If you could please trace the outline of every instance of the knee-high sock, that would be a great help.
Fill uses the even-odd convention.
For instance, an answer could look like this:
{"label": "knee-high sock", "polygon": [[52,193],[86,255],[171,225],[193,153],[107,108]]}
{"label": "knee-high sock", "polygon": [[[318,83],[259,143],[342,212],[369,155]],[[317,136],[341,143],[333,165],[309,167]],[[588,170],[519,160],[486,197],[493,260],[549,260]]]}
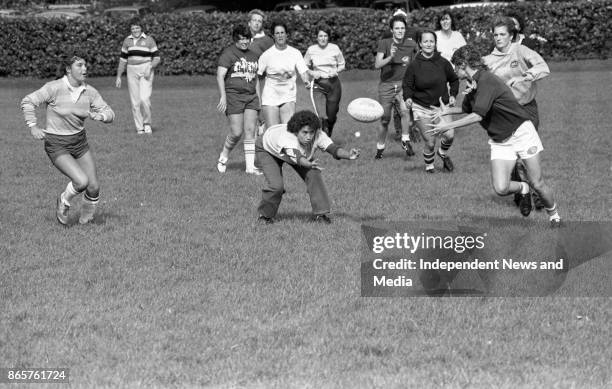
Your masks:
{"label": "knee-high sock", "polygon": [[221,158],[226,160],[230,157],[229,156],[230,153],[239,141],[240,140],[240,136],[234,136],[230,134],[226,137],[223,147],[223,149],[220,156]]}
{"label": "knee-high sock", "polygon": [[70,181],[67,185],[65,190],[62,194],[61,196],[63,201],[68,205],[70,205],[71,200],[76,196],[82,192],[83,191],[77,191],[74,187],[72,183],[72,181]]}
{"label": "knee-high sock", "polygon": [[249,171],[253,170],[255,167],[254,163],[255,159],[255,140],[247,140],[245,139],[243,143],[245,159],[246,170]]}

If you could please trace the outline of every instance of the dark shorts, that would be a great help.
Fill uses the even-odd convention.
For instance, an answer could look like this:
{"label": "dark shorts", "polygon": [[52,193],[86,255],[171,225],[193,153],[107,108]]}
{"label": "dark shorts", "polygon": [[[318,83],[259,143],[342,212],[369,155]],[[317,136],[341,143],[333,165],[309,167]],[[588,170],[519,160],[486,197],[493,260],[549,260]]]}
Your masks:
{"label": "dark shorts", "polygon": [[226,111],[226,115],[241,114],[248,109],[258,111],[260,110],[260,103],[257,94],[250,95],[248,94],[230,93],[226,93],[226,100],[227,106]]}
{"label": "dark shorts", "polygon": [[65,135],[45,134],[44,147],[47,154],[53,163],[60,155],[68,154],[77,159],[83,156],[89,149],[85,130],[73,135]]}

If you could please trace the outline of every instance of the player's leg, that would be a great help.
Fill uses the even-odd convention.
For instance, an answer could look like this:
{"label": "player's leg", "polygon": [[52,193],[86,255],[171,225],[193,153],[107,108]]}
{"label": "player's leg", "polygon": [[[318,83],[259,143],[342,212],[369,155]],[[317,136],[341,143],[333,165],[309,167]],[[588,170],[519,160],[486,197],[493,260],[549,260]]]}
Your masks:
{"label": "player's leg", "polygon": [[319,221],[327,223],[331,223],[331,221],[327,215],[330,213],[330,203],[327,191],[321,175],[321,171],[317,169],[311,169],[298,166],[292,165],[294,169],[306,183],[307,188],[315,221]]}
{"label": "player's leg", "polygon": [[79,223],[83,224],[87,223],[93,219],[98,202],[100,197],[99,192],[99,182],[97,176],[95,164],[92,152],[89,150],[76,160],[82,170],[87,176],[88,180],[88,184],[85,190],[80,213]]}
{"label": "player's leg", "polygon": [[284,191],[284,187],[282,169],[283,161],[273,156],[264,150],[260,138],[256,143],[256,153],[257,165],[262,171],[265,178],[264,188],[262,190],[262,198],[258,207],[259,218],[267,223],[272,223],[273,219],[276,215],[281,202]]}
{"label": "player's leg", "polygon": [[281,124],[280,110],[280,106],[263,105],[262,108],[265,123],[267,129],[274,125]]}
{"label": "player's leg", "polygon": [[328,130],[328,118],[326,108],[327,95],[328,89],[328,85],[325,79],[319,79],[314,82],[313,86],[312,95],[312,104],[314,104],[313,108],[320,119],[321,123],[321,129],[329,135]]}
{"label": "player's leg", "polygon": [[152,129],[151,126],[152,122],[151,107],[151,99],[154,76],[153,69],[151,72],[149,79],[148,79],[143,76],[140,79],[141,106],[142,113],[143,117],[143,126],[144,132],[148,134],[152,133]]}
{"label": "player's leg", "polygon": [[56,214],[57,220],[62,224],[67,224],[68,220],[68,212],[71,205],[71,201],[78,195],[86,189],[88,185],[88,179],[87,175],[82,169],[73,156],[67,153],[58,156],[53,160],[53,164],[59,171],[70,179],[64,191],[58,196]]}
{"label": "player's leg", "polygon": [[338,77],[333,77],[335,78],[330,79],[330,89],[327,94],[326,109],[328,124],[327,122],[328,130],[328,134],[331,136],[335,124],[337,120],[337,114],[339,111],[339,106],[342,95],[342,88],[341,83]]}
{"label": "player's leg", "polygon": [[244,111],[243,120],[244,134],[243,147],[244,145],[245,166],[246,173],[259,175],[261,174],[260,170],[255,168],[255,144],[257,124],[258,114],[258,110],[249,108]]}
{"label": "player's leg", "polygon": [[[450,129],[442,134],[440,138],[440,146],[438,150],[438,156],[442,159],[443,163],[443,169],[451,173],[454,169],[454,165],[448,153],[453,143],[454,137],[454,129]],[[447,116],[442,116],[440,119],[441,122],[447,122],[451,119]]]}
{"label": "player's leg", "polygon": [[492,181],[495,192],[499,195],[504,196],[515,193],[519,193],[520,197],[519,210],[523,216],[528,216],[532,209],[531,197],[529,193],[530,188],[527,183],[516,181],[511,179],[511,173],[516,163],[517,155],[515,148],[516,139],[513,135],[508,141],[499,143],[489,140],[491,148],[491,167]]}
{"label": "player's leg", "polygon": [[551,189],[545,182],[542,176],[540,152],[532,157],[523,160],[526,166],[530,184],[534,190],[539,196],[549,217],[552,227],[557,227],[561,224],[561,219],[559,215],[557,206]]}
{"label": "player's leg", "polygon": [[281,123],[288,123],[288,122],[295,112],[295,107],[296,103],[294,102],[289,102],[282,104],[279,109],[279,111]]}
{"label": "player's leg", "polygon": [[403,99],[403,92],[400,86],[395,96],[396,103],[399,108],[401,119],[402,128],[401,143],[402,147],[408,156],[415,156],[411,143],[410,134],[410,128],[411,124],[410,119],[410,111]]}
{"label": "player's leg", "polygon": [[239,141],[243,133],[244,113],[234,113],[232,114],[228,114],[229,132],[225,139],[222,151],[217,162],[217,169],[220,173],[224,173],[226,170],[226,164],[229,158],[229,155]]}
{"label": "player's leg", "polygon": [[393,104],[395,100],[395,94],[394,85],[390,83],[381,82],[378,87],[379,101],[383,108],[383,114],[380,120],[380,125],[377,134],[376,154],[374,159],[382,159],[383,154],[386,146],[386,141],[388,128],[391,118],[391,112]]}
{"label": "player's leg", "polygon": [[143,135],[144,133],[143,119],[141,109],[141,101],[140,82],[139,80],[141,76],[139,73],[139,67],[135,65],[128,65],[126,73],[127,82],[134,122],[138,133]]}
{"label": "player's leg", "polygon": [[425,171],[429,173],[434,173],[435,171],[434,163],[435,159],[435,150],[434,152],[436,137],[428,132],[426,132],[432,128],[428,125],[432,123],[432,120],[427,117],[423,115],[420,115],[417,107],[413,105],[413,109],[415,112],[415,122],[420,131],[422,135],[423,141],[423,157],[425,165]]}

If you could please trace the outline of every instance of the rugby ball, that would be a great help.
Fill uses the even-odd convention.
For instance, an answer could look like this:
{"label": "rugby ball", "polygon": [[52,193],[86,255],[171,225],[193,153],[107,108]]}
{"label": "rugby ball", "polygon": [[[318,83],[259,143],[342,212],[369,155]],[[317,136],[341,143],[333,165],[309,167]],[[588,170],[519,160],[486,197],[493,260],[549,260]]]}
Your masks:
{"label": "rugby ball", "polygon": [[349,115],[354,119],[361,122],[372,122],[378,120],[382,117],[383,113],[383,108],[381,104],[377,101],[373,99],[369,98],[357,98],[350,102],[347,108]]}

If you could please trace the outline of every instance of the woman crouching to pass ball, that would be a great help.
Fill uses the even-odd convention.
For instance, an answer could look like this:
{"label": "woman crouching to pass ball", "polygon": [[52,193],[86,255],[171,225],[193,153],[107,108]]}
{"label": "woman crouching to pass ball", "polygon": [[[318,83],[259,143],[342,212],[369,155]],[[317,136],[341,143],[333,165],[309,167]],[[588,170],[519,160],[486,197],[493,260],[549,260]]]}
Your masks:
{"label": "woman crouching to pass ball", "polygon": [[[424,139],[423,156],[425,163],[425,172],[434,173],[435,149],[436,137],[426,132],[432,122],[430,116],[433,112],[432,107],[439,107],[441,103],[445,104],[454,105],[459,86],[459,80],[450,62],[444,58],[436,49],[436,34],[432,31],[422,31],[417,41],[421,49],[419,53],[409,66],[404,77],[402,86],[403,96],[407,106],[411,107],[414,119]],[[443,168],[449,172],[453,172],[454,166],[448,154],[454,138],[454,132],[452,128],[441,135],[440,146],[437,153],[443,162]],[[440,120],[445,122],[451,120],[441,116]],[[450,86],[450,97],[448,91],[447,82]]]}
{"label": "woman crouching to pass ball", "polygon": [[318,160],[314,158],[316,149],[324,150],[337,159],[355,160],[359,157],[360,151],[354,148],[349,151],[337,146],[320,128],[320,120],[312,111],[299,111],[292,116],[287,124],[281,124],[270,127],[256,142],[256,156],[258,165],[262,170],[266,180],[262,193],[262,199],[258,207],[259,215],[259,220],[268,224],[272,223],[280,205],[284,191],[282,168],[284,163],[288,163],[305,182],[310,199],[314,216],[312,220],[329,224],[330,202],[321,174],[321,168]]}
{"label": "woman crouching to pass ball", "polygon": [[[81,193],[85,191],[78,223],[84,224],[92,221],[100,196],[100,186],[96,172],[96,166],[88,144],[83,124],[87,118],[110,124],[115,117],[115,113],[102,98],[95,88],[86,84],[87,66],[84,59],[78,56],[71,56],[63,62],[66,75],[60,79],[46,83],[42,88],[26,96],[20,103],[27,124],[34,139],[44,140],[45,151],[57,169],[71,180],[64,191],[57,196],[56,220],[64,225],[68,223],[68,213],[72,200]],[[36,121],[36,107],[46,103],[46,128],[40,128]]]}
{"label": "woman crouching to pass ball", "polygon": [[[45,151],[56,168],[70,179],[64,191],[58,195],[56,213],[57,221],[65,226],[68,222],[68,213],[73,199],[81,193],[85,191],[80,212],[79,223],[84,224],[92,221],[99,198],[99,187],[93,155],[89,149],[84,124],[86,118],[111,124],[115,115],[96,89],[85,83],[87,68],[85,60],[78,56],[72,56],[64,60],[65,76],[57,80],[46,83],[42,88],[26,96],[20,104],[33,138],[44,141]],[[43,103],[46,104],[46,125],[45,129],[38,127],[35,109]]]}
{"label": "woman crouching to pass ball", "polygon": [[459,78],[466,79],[470,91],[465,97],[462,108],[449,107],[443,104],[436,110],[435,117],[451,114],[469,113],[464,118],[449,122],[441,122],[432,126],[430,133],[441,134],[452,128],[462,127],[478,122],[483,126],[490,138],[492,182],[496,193],[501,196],[517,193],[521,194],[519,208],[523,216],[528,216],[532,209],[529,184],[511,180],[511,173],[519,157],[526,165],[529,181],[544,203],[552,227],[560,227],[561,221],[551,190],[543,180],[540,161],[540,153],[543,149],[541,141],[529,115],[516,99],[507,85],[499,78],[486,69],[480,52],[470,44],[459,49],[453,55],[452,60]]}
{"label": "woman crouching to pass ball", "polygon": [[228,119],[230,131],[225,140],[222,151],[217,162],[217,170],[221,173],[226,172],[226,165],[230,153],[239,141],[244,131],[244,142],[245,170],[247,174],[261,174],[254,166],[255,154],[255,133],[260,105],[259,98],[257,94],[258,81],[257,77],[258,55],[249,49],[251,33],[248,27],[240,25],[234,28],[232,34],[234,43],[223,51],[218,61],[217,74],[217,81],[220,97],[217,107],[218,111],[225,113]]}

